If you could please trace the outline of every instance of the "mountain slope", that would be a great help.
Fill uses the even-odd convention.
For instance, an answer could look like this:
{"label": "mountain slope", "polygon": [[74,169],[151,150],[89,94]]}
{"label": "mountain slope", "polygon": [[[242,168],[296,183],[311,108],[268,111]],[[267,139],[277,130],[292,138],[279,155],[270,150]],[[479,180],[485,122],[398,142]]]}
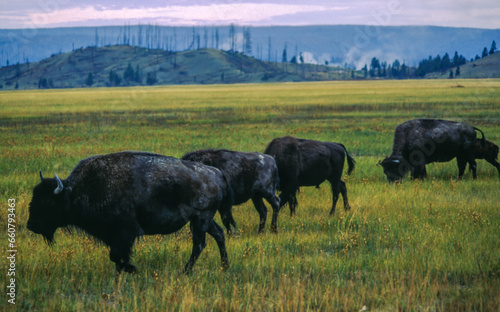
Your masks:
{"label": "mountain slope", "polygon": [[[330,66],[281,64],[261,61],[244,55],[240,53],[233,53],[212,49],[202,49],[174,53],[161,50],[154,50],[126,45],[97,48],[91,47],[57,55],[35,63],[19,64],[0,68],[0,83],[3,89],[33,89],[42,87],[57,88],[86,87],[89,83],[89,73],[93,74],[91,87],[122,86],[128,86],[154,84],[193,84],[238,83],[292,81],[324,80],[338,78],[342,78],[345,74],[342,69]],[[129,66],[132,70],[132,76],[127,80],[125,72]]]}
{"label": "mountain slope", "polygon": [[469,62],[464,65],[460,67],[460,75],[457,77],[455,76],[456,72],[456,67],[441,73],[431,73],[425,76],[428,78],[436,78],[445,79],[450,77],[450,71],[452,71],[455,78],[500,78],[500,51],[491,55],[490,55],[472,62]]}
{"label": "mountain slope", "polygon": [[[396,59],[410,66],[417,66],[419,61],[432,56],[448,54],[453,55],[455,50],[469,60],[482,52],[484,47],[490,48],[492,41],[500,42],[500,29],[483,29],[425,26],[378,26],[356,25],[320,25],[316,26],[290,26],[250,27],[251,41],[251,51],[244,51],[249,55],[261,60],[281,62],[284,49],[286,48],[288,61],[294,56],[298,58],[301,52],[307,62],[323,64],[326,60],[331,64],[349,65],[360,69],[374,57],[391,64]],[[175,52],[203,48],[214,48],[231,51],[230,27],[226,26],[186,27],[174,27],[151,25],[127,25],[125,26],[93,27],[68,27],[70,28],[0,30],[0,66],[11,64],[39,61],[57,53],[69,52],[82,47],[95,46],[99,47],[122,44],[161,49]],[[234,39],[235,43],[234,49],[239,51],[243,50],[243,27],[236,26]]]}

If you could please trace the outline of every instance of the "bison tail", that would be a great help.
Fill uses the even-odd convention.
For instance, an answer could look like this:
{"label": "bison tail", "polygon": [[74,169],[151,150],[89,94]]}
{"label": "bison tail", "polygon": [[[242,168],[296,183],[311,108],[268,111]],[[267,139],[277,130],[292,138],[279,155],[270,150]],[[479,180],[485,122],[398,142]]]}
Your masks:
{"label": "bison tail", "polygon": [[345,152],[347,158],[348,166],[348,175],[350,175],[355,168],[356,161],[350,155],[344,145],[340,144],[343,148]]}
{"label": "bison tail", "polygon": [[482,136],[481,140],[481,144],[484,149],[486,146],[486,141],[484,133],[482,132],[483,131],[477,128],[475,126],[474,129],[480,132]]}
{"label": "bison tail", "polygon": [[348,166],[348,174],[351,174],[352,172],[355,168],[355,163],[356,163],[354,159],[348,154],[346,154],[347,158]]}

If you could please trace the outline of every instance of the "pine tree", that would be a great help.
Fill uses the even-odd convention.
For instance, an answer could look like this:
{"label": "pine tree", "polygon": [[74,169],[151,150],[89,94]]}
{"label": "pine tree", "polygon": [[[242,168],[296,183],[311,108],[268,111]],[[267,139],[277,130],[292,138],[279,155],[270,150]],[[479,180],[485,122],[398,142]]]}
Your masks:
{"label": "pine tree", "polygon": [[271,36],[269,36],[268,39],[268,60],[270,63],[271,59],[271,53],[272,45]]}
{"label": "pine tree", "polygon": [[378,76],[382,75],[381,74],[380,69],[380,61],[375,57],[373,57],[371,61],[370,70],[370,77],[375,77],[375,70],[378,70]]}
{"label": "pine tree", "polygon": [[403,62],[402,66],[401,64],[400,77],[404,79],[407,78],[407,70],[408,68],[404,62]]}
{"label": "pine tree", "polygon": [[148,85],[152,85],[156,83],[157,81],[156,72],[149,72],[148,74],[147,72],[147,77],[146,82]]}
{"label": "pine tree", "polygon": [[119,85],[121,83],[121,79],[120,77],[115,71],[111,70],[110,71],[109,76],[109,80],[111,85]]}
{"label": "pine tree", "polygon": [[218,28],[216,28],[215,33],[215,49],[217,49],[218,51],[219,47],[219,43],[220,39],[219,36],[219,32]]}
{"label": "pine tree", "polygon": [[39,80],[38,87],[39,89],[43,89],[48,88],[48,82],[46,78],[41,77]]}
{"label": "pine tree", "polygon": [[368,75],[367,63],[366,65],[365,63],[365,65],[362,69],[364,73],[364,78],[366,79]]}
{"label": "pine tree", "polygon": [[460,63],[460,56],[459,58],[458,53],[456,50],[453,58],[453,66],[458,66]]}
{"label": "pine tree", "polygon": [[134,81],[140,83],[141,83],[141,77],[139,65],[137,64],[134,77]]}
{"label": "pine tree", "polygon": [[283,50],[282,59],[282,63],[287,63],[287,45],[286,42]]}
{"label": "pine tree", "polygon": [[[401,66],[400,62],[397,58],[393,63],[392,65],[391,74],[392,77],[397,78],[399,77],[400,66]],[[425,71],[424,74],[422,75],[425,75]],[[420,65],[419,66],[420,68]]]}
{"label": "pine tree", "polygon": [[[448,53],[446,53],[441,60],[441,63],[440,68],[443,70],[447,69],[451,67],[451,61]],[[454,60],[453,63],[455,63],[455,59],[458,64],[458,55],[456,51],[453,60]]]}
{"label": "pine tree", "polygon": [[440,56],[441,55],[437,55],[433,62],[433,67],[431,71],[440,71],[442,69],[441,64],[442,66],[442,60]]}
{"label": "pine tree", "polygon": [[208,31],[206,25],[204,28],[204,33],[203,37],[204,43],[203,48],[208,48]]}
{"label": "pine tree", "polygon": [[134,70],[131,64],[132,63],[128,63],[128,65],[123,75],[124,80],[128,82],[129,82],[134,79],[135,75]]}
{"label": "pine tree", "polygon": [[86,85],[90,87],[91,86],[94,84],[94,80],[93,75],[90,71],[89,73],[86,80]]}
{"label": "pine tree", "polygon": [[488,51],[486,47],[484,47],[482,54],[482,58],[486,57],[487,55],[488,57]]}
{"label": "pine tree", "polygon": [[245,54],[250,55],[252,54],[252,45],[250,28],[248,26],[245,30],[244,28],[244,39],[243,37],[244,42],[243,46]]}
{"label": "pine tree", "polygon": [[235,52],[236,43],[236,39],[235,28],[234,24],[231,24],[229,27],[229,34],[230,46],[230,50],[231,52]]}
{"label": "pine tree", "polygon": [[495,40],[493,40],[489,53],[490,55],[494,54],[496,49],[498,48],[496,48],[496,44]]}

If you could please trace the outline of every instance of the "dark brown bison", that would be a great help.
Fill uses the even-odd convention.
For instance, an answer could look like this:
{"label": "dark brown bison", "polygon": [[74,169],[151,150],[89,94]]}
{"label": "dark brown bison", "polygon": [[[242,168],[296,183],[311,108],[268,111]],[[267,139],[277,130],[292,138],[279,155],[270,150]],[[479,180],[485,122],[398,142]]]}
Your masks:
{"label": "dark brown bison", "polygon": [[341,180],[345,159],[347,156],[348,168],[348,175],[355,169],[355,161],[348,153],[344,145],[338,143],[324,142],[296,138],[291,136],[285,136],[271,141],[266,148],[264,153],[274,157],[278,168],[280,183],[280,207],[288,203],[292,215],[298,203],[296,193],[301,186],[317,186],[326,180],[330,181],[332,193],[332,207],[329,215],[334,214],[336,203],[341,192],[344,202],[344,207],[347,211],[350,207],[348,202],[346,184]]}
{"label": "dark brown bison", "polygon": [[191,256],[185,267],[186,272],[190,271],[206,244],[205,237],[207,232],[217,241],[223,266],[228,266],[228,260],[223,230],[213,219],[217,210],[228,208],[224,204],[227,185],[219,169],[194,162],[184,161],[171,157],[141,152],[121,152],[111,154],[94,156],[80,161],[65,181],[58,178],[44,178],[40,172],[41,183],[34,188],[29,210],[28,229],[43,236],[48,243],[52,243],[55,231],[61,227],[76,227],[90,234],[110,247],[110,258],[116,265],[117,271],[135,272],[136,268],[129,261],[131,250],[136,238],[143,235],[166,234],[176,232],[189,222],[192,234],[193,247]]}
{"label": "dark brown bison", "polygon": [[500,163],[497,161],[499,152],[499,147],[492,142],[486,139],[483,145],[481,141],[476,141],[476,144],[475,159],[483,159],[492,164],[497,170],[500,177]]}
{"label": "dark brown bison", "polygon": [[[181,158],[185,160],[195,161],[218,168],[224,174],[228,181],[233,192],[233,205],[239,205],[251,199],[260,217],[260,220],[258,232],[261,233],[264,229],[267,216],[267,209],[263,201],[264,197],[271,205],[273,212],[271,227],[272,231],[277,231],[277,218],[279,210],[279,199],[276,195],[276,190],[278,186],[278,169],[274,160],[271,156],[255,152],[251,153],[233,151],[222,149],[209,149],[190,152]],[[235,225],[234,220],[222,216],[222,220],[229,234],[231,230],[231,224]]]}
{"label": "dark brown bison", "polygon": [[465,123],[442,120],[428,119],[415,119],[403,123],[397,126],[395,130],[392,154],[379,163],[383,168],[385,174],[389,182],[400,181],[410,170],[412,178],[425,178],[427,175],[425,165],[434,162],[446,162],[456,158],[459,170],[458,178],[461,180],[468,162],[473,174],[473,178],[477,178],[476,171],[475,153],[476,147],[476,130],[482,133],[482,145],[485,140],[484,135],[481,130]]}

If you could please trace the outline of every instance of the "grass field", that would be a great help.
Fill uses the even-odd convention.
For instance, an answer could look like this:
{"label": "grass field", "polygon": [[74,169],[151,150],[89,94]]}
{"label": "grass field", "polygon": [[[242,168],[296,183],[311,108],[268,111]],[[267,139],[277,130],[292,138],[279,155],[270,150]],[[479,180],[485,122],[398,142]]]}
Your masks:
{"label": "grass field", "polygon": [[[395,125],[418,116],[468,122],[483,130],[487,138],[500,145],[500,80],[423,80],[419,81],[381,81],[199,86],[0,92],[0,140],[2,155],[0,162],[0,204],[1,286],[0,310],[41,311],[340,311],[500,311],[500,180],[495,168],[483,161],[478,161],[478,179],[474,181],[469,172],[458,182],[456,162],[428,165],[428,180],[415,182],[407,178],[400,184],[388,184],[377,162],[390,153]],[[56,231],[56,245],[48,246],[41,237],[25,229],[32,189],[39,181],[38,170],[51,177],[55,172],[64,179],[80,160],[92,155],[125,150],[145,150],[178,157],[192,150],[209,147],[262,152],[269,140],[284,135],[343,143],[358,162],[354,174],[345,177],[352,210],[344,211],[339,200],[335,216],[328,217],[332,196],[326,183],[317,188],[302,188],[296,216],[291,217],[286,206],[280,214],[278,235],[271,233],[269,220],[264,234],[257,236],[258,214],[250,203],[235,207],[234,215],[238,225],[235,235],[226,239],[231,268],[222,272],[217,245],[211,236],[191,275],[180,273],[192,250],[188,227],[173,235],[145,237],[136,242],[132,262],[139,269],[136,275],[116,274],[106,247],[78,232]],[[8,201],[15,198],[16,244],[15,281],[16,305],[9,304],[6,290],[9,285]]]}

